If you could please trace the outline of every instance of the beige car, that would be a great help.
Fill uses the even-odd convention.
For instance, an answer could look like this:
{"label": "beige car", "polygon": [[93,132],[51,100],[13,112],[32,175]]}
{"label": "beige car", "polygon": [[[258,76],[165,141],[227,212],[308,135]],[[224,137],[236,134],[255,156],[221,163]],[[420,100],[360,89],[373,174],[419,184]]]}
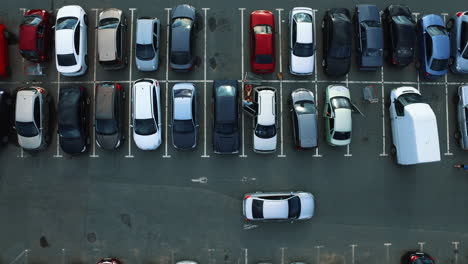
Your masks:
{"label": "beige car", "polygon": [[125,67],[127,63],[126,44],[126,36],[127,22],[124,13],[120,9],[110,8],[102,11],[99,15],[99,20],[97,29],[98,33],[97,35],[98,41],[98,59],[100,64],[106,69],[112,70],[121,69]]}

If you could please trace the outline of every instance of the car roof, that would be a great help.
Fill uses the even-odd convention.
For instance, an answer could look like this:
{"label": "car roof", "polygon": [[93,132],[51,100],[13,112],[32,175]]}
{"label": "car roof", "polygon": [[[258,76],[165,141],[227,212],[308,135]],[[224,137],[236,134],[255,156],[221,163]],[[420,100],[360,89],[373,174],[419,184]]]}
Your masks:
{"label": "car roof", "polygon": [[114,111],[115,97],[114,95],[115,89],[113,84],[104,83],[104,84],[99,85],[96,92],[96,102],[95,115],[96,119],[112,119],[114,115]]}
{"label": "car roof", "polygon": [[[55,34],[56,42],[59,45],[56,45],[56,53],[59,54],[75,54],[74,41],[74,29],[60,29],[62,30],[57,30]],[[56,41],[59,40],[61,41]]]}
{"label": "car roof", "polygon": [[273,54],[273,44],[272,46],[273,38],[273,34],[255,34],[256,43],[255,46],[255,54]]}
{"label": "car roof", "polygon": [[152,18],[138,18],[137,22],[136,43],[139,44],[152,44],[153,40],[153,34],[152,36],[154,19]]}
{"label": "car roof", "polygon": [[174,107],[174,120],[192,120],[192,102],[194,94],[194,88],[193,84],[189,83],[179,83],[174,85],[173,89],[174,99],[173,97],[174,103],[173,101]]}
{"label": "car roof", "polygon": [[34,101],[36,97],[37,91],[38,90],[32,89],[27,88],[25,89],[21,89],[17,94],[15,111],[16,111],[15,117],[16,116],[15,120],[21,122],[29,122],[33,121],[34,111]]}
{"label": "car roof", "polygon": [[299,140],[301,141],[301,146],[316,146],[317,144],[317,133],[316,129],[317,125],[317,114],[300,114],[302,115],[298,115]]}
{"label": "car roof", "polygon": [[190,34],[191,28],[181,27],[177,27],[172,29],[171,42],[171,51],[188,52],[190,51]]}
{"label": "car roof", "polygon": [[335,131],[343,132],[347,132],[351,131],[352,127],[351,109],[345,109],[339,108],[341,109],[335,109]]}
{"label": "car roof", "polygon": [[432,57],[434,58],[443,59],[448,59],[448,58],[450,54],[450,41],[448,36],[446,35],[438,35],[436,36],[432,36],[433,42],[433,53]]}
{"label": "car roof", "polygon": [[109,28],[105,29],[98,29],[98,48],[99,60],[102,61],[112,61],[116,59],[117,51],[117,41],[116,36],[117,32],[117,28]]}
{"label": "car roof", "polygon": [[74,127],[74,128],[79,127],[81,114],[80,116],[81,107],[80,104],[81,95],[81,91],[80,87],[76,86],[69,86],[60,88],[60,94],[58,106],[58,121],[60,125]]}
{"label": "car roof", "polygon": [[275,124],[274,103],[275,97],[275,92],[271,90],[262,90],[258,92],[259,107],[258,108],[258,124],[263,125],[271,125]]}
{"label": "car roof", "polygon": [[153,85],[150,81],[146,81],[135,82],[134,86],[135,96],[134,100],[135,100],[134,106],[135,112],[135,119],[148,119],[153,118],[152,107],[152,94],[153,88],[152,90]]}
{"label": "car roof", "polygon": [[36,50],[37,30],[37,26],[26,25],[22,25],[20,26],[20,30],[19,49],[22,50]]}
{"label": "car roof", "polygon": [[367,47],[368,48],[373,48],[382,49],[383,47],[383,33],[382,28],[378,27],[370,27],[366,29],[367,35],[366,41]]}
{"label": "car roof", "polygon": [[266,219],[286,219],[288,218],[289,210],[288,200],[287,199],[283,200],[274,200],[262,199],[263,201],[263,217]]}
{"label": "car roof", "polygon": [[301,22],[297,23],[297,42],[306,44],[314,42],[313,41],[313,23],[305,22]]}

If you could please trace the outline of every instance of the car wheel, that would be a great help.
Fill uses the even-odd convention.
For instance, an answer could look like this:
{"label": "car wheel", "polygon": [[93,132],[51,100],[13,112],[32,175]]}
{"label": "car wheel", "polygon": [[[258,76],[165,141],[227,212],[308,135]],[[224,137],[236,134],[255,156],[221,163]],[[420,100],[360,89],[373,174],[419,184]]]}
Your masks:
{"label": "car wheel", "polygon": [[455,20],[451,19],[446,23],[446,27],[447,31],[451,31],[452,27],[453,28],[454,21]]}
{"label": "car wheel", "polygon": [[459,132],[458,130],[454,132],[454,136],[455,140],[458,140],[456,141],[460,140],[461,136],[460,130]]}
{"label": "car wheel", "polygon": [[122,91],[122,99],[125,100],[126,99],[126,95],[125,91]]}
{"label": "car wheel", "polygon": [[50,143],[50,135],[47,134],[45,137],[45,141],[47,145],[48,144]]}
{"label": "car wheel", "polygon": [[4,37],[8,42],[10,40],[11,34],[9,31],[5,30],[3,32]]}
{"label": "car wheel", "polygon": [[453,103],[456,105],[459,103],[460,99],[459,95],[454,95],[453,98]]}
{"label": "car wheel", "polygon": [[449,66],[452,66],[454,62],[454,58],[452,57],[450,57],[448,63]]}
{"label": "car wheel", "polygon": [[415,67],[418,71],[419,70],[421,66],[421,62],[418,58],[418,61],[417,59],[415,63]]}
{"label": "car wheel", "polygon": [[89,60],[88,55],[85,55],[85,62],[88,67],[89,65]]}
{"label": "car wheel", "polygon": [[125,57],[124,60],[124,64],[127,65],[128,65],[128,57]]}
{"label": "car wheel", "polygon": [[325,68],[326,66],[326,61],[324,58],[322,61],[322,67]]}
{"label": "car wheel", "polygon": [[325,22],[326,21],[322,20],[321,27],[323,30],[325,27]]}
{"label": "car wheel", "polygon": [[392,145],[391,149],[390,150],[391,155],[396,156],[397,151],[395,145]]}
{"label": "car wheel", "polygon": [[86,15],[84,15],[84,19],[83,19],[86,26],[88,26],[89,22],[88,20],[88,16]]}
{"label": "car wheel", "polygon": [[90,98],[88,96],[86,99],[86,103],[88,106],[91,102]]}

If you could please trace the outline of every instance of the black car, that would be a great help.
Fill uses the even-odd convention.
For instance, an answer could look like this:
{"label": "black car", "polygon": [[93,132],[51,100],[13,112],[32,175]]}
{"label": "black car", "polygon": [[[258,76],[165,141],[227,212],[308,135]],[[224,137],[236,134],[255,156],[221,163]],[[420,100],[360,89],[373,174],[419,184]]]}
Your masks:
{"label": "black car", "polygon": [[413,251],[412,251],[404,254],[401,259],[401,264],[435,264],[435,262],[433,258],[428,254],[423,252]]}
{"label": "black car", "polygon": [[88,108],[89,100],[86,95],[84,87],[80,86],[68,86],[60,89],[58,108],[58,126],[59,142],[60,146],[65,153],[72,154],[76,154],[84,152],[87,150],[88,140]]}
{"label": "black car", "polygon": [[4,145],[8,143],[9,136],[11,131],[13,122],[12,123],[13,106],[13,102],[10,94],[7,89],[0,88],[0,145]]}
{"label": "black car", "polygon": [[324,41],[323,45],[324,49],[322,65],[326,74],[333,76],[340,76],[345,75],[349,72],[351,61],[352,37],[352,31],[351,18],[349,10],[344,8],[336,8],[327,10],[324,18],[322,22],[323,40]]}
{"label": "black car", "polygon": [[355,6],[355,26],[357,37],[357,56],[358,66],[360,70],[376,70],[381,68],[383,64],[383,32],[380,19],[380,11],[378,7],[374,5],[365,4],[361,4]]}
{"label": "black car", "polygon": [[389,5],[384,11],[384,19],[383,17],[387,48],[390,62],[395,65],[402,66],[406,66],[414,61],[414,49],[416,42],[416,23],[413,18],[411,11],[407,6],[401,5]]}
{"label": "black car", "polygon": [[192,69],[194,62],[193,50],[194,48],[193,41],[194,43],[194,30],[196,19],[196,12],[194,7],[184,4],[185,5],[180,5],[172,9],[171,17],[170,56],[170,67],[175,71],[186,72]]}
{"label": "black car", "polygon": [[123,130],[124,106],[124,102],[125,94],[120,84],[116,83],[100,83],[96,88],[95,111],[95,121],[96,143],[102,148],[108,150],[114,150],[120,146],[124,138]]}
{"label": "black car", "polygon": [[222,154],[234,154],[239,152],[240,139],[238,113],[238,84],[236,80],[215,80],[213,86],[214,117],[213,148],[215,153]]}

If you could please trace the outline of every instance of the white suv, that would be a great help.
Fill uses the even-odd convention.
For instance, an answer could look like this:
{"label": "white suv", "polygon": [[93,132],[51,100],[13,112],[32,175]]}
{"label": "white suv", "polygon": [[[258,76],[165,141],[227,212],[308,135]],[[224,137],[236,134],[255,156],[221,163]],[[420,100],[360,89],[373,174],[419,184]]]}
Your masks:
{"label": "white suv", "polygon": [[253,139],[254,151],[258,153],[271,153],[276,151],[277,141],[276,118],[276,92],[274,88],[270,87],[256,87],[255,90],[255,96],[254,100],[258,103],[258,109],[257,114],[255,117],[255,126],[253,135]]}
{"label": "white suv", "polygon": [[85,11],[79,6],[75,5],[63,6],[58,10],[55,29],[56,68],[58,72],[65,76],[79,76],[84,74],[88,67],[87,44],[87,34],[88,18]]}
{"label": "white suv", "polygon": [[162,134],[160,98],[160,87],[157,81],[153,79],[140,79],[134,82],[132,93],[133,108],[132,115],[133,136],[136,146],[143,150],[152,150],[156,149],[161,145],[162,139]]}

